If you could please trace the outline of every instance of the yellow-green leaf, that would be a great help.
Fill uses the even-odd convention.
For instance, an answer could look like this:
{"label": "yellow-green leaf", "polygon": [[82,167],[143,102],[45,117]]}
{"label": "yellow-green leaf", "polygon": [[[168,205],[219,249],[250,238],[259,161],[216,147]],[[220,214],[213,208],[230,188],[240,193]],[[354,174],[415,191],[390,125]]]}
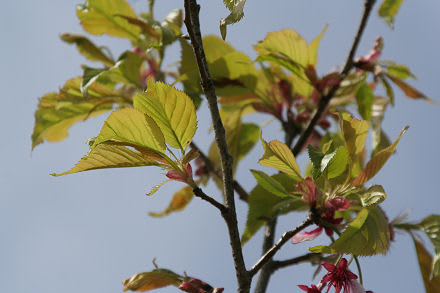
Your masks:
{"label": "yellow-green leaf", "polygon": [[92,42],[89,39],[82,35],[69,33],[65,33],[60,36],[62,40],[70,44],[75,44],[79,52],[88,59],[92,61],[99,61],[106,65],[106,66],[110,67],[114,65],[114,61]]}
{"label": "yellow-green leaf", "polygon": [[440,292],[440,277],[438,276],[431,279],[430,277],[431,273],[431,265],[433,261],[432,257],[428,251],[421,242],[417,240],[413,237],[414,242],[417,254],[417,256],[421,272],[425,287],[426,293],[436,293]]}
{"label": "yellow-green leaf", "polygon": [[430,278],[436,277],[440,277],[440,215],[432,214],[424,219],[420,224],[421,229],[424,231],[432,243],[434,247],[435,253],[430,274]]}
{"label": "yellow-green leaf", "polygon": [[320,42],[327,29],[328,25],[326,25],[319,35],[313,40],[308,45],[308,54],[309,58],[308,62],[310,66],[311,65],[316,66],[318,59],[318,50]]}
{"label": "yellow-green leaf", "polygon": [[82,78],[75,78],[67,81],[58,93],[50,93],[43,96],[40,100],[35,115],[35,123],[32,138],[32,148],[45,141],[54,142],[60,141],[64,139],[68,136],[68,130],[74,123],[86,120],[87,118],[99,115],[109,111],[113,108],[113,103],[121,103],[123,99],[120,95],[111,88],[97,82],[89,88],[89,96],[87,100],[81,93],[80,88]]}
{"label": "yellow-green leaf", "polygon": [[361,185],[365,183],[376,175],[377,173],[383,166],[389,158],[394,152],[399,141],[408,128],[408,126],[401,131],[399,136],[393,144],[377,153],[367,164],[365,168],[359,173],[357,177],[353,180],[352,185],[355,186]]}
{"label": "yellow-green leaf", "polygon": [[154,83],[151,79],[148,82],[148,87],[147,92],[143,94],[137,93],[134,98],[134,107],[151,117],[155,121],[162,131],[165,137],[166,142],[171,146],[177,149],[186,150],[194,135],[197,127],[197,122],[194,104],[191,99],[183,92],[161,82]]}
{"label": "yellow-green leaf", "polygon": [[224,0],[224,2],[227,7],[230,11],[231,12],[226,18],[222,18],[220,21],[220,29],[223,40],[224,39],[226,38],[227,30],[227,25],[233,24],[239,21],[244,16],[244,12],[243,11],[246,0]]}
{"label": "yellow-green leaf", "polygon": [[136,17],[136,14],[126,0],[87,0],[84,5],[77,5],[77,15],[83,28],[89,33],[97,35],[106,34],[117,37],[127,38],[135,42],[138,38],[140,33],[140,28],[131,24],[124,19],[114,15],[118,14],[130,17]]}
{"label": "yellow-green leaf", "polygon": [[377,207],[372,209],[362,209],[337,240],[329,246],[318,246],[309,248],[310,251],[320,253],[340,253],[364,256],[378,254],[385,254],[388,250],[390,243],[390,235],[388,226],[388,222],[384,214],[380,208]]}
{"label": "yellow-green leaf", "polygon": [[182,283],[183,277],[169,270],[165,269],[156,269],[150,272],[145,272],[136,274],[129,278],[123,281],[124,288],[123,290],[124,292],[130,290],[130,291],[143,292],[168,286],[172,285],[177,287]]}
{"label": "yellow-green leaf", "polygon": [[398,11],[403,1],[404,0],[384,0],[378,11],[380,18],[381,16],[390,27],[393,27],[394,23],[394,18]]}
{"label": "yellow-green leaf", "polygon": [[163,211],[161,212],[150,212],[149,215],[153,217],[161,217],[169,215],[170,213],[182,210],[187,206],[192,199],[193,197],[193,192],[192,187],[188,186],[183,187],[183,188],[173,195],[173,197],[167,208]]}
{"label": "yellow-green leaf", "polygon": [[160,153],[164,152],[166,147],[164,137],[160,129],[153,119],[138,110],[131,108],[125,108],[112,113],[105,122],[99,134],[96,138],[93,147],[95,147],[101,143],[110,142],[118,143],[143,148]]}
{"label": "yellow-green leaf", "polygon": [[293,178],[297,180],[301,180],[301,173],[299,167],[293,154],[289,147],[283,143],[277,140],[274,140],[268,143],[261,138],[265,152],[263,156],[259,161],[260,164],[269,167],[274,168],[285,173],[289,175]]}
{"label": "yellow-green leaf", "polygon": [[360,194],[359,195],[360,200],[363,207],[368,208],[370,208],[375,207],[386,199],[386,194],[382,186],[380,185],[374,185],[369,188],[364,192]]}
{"label": "yellow-green leaf", "polygon": [[250,170],[261,187],[273,194],[281,197],[285,197],[289,195],[288,193],[281,183],[280,183],[275,179],[274,179],[265,173],[261,171],[255,170]]}
{"label": "yellow-green leaf", "polygon": [[365,146],[365,142],[368,134],[369,126],[368,122],[351,117],[351,115],[347,113],[342,113],[340,121],[341,121],[341,127],[346,144],[351,160],[353,161],[355,157],[361,153]]}
{"label": "yellow-green leaf", "polygon": [[53,174],[51,175],[58,176],[91,170],[113,168],[134,167],[157,165],[157,162],[149,158],[138,152],[131,150],[126,147],[116,145],[100,144],[94,148],[85,156],[71,169],[69,171],[58,174]]}

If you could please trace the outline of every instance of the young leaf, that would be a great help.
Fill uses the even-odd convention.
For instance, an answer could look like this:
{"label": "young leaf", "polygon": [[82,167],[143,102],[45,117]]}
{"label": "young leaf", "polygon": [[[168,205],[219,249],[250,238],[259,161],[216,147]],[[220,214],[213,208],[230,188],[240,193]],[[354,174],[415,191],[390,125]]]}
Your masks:
{"label": "young leaf", "polygon": [[265,173],[261,171],[255,170],[250,170],[261,187],[273,194],[281,197],[285,197],[289,195],[287,191],[285,189],[282,184]]}
{"label": "young leaf", "polygon": [[377,173],[383,166],[389,158],[394,152],[399,141],[408,128],[408,126],[401,131],[399,136],[393,144],[377,153],[367,164],[365,168],[359,173],[357,177],[353,180],[352,185],[354,186],[358,186],[363,184],[369,180],[377,174]]}
{"label": "young leaf", "polygon": [[186,186],[174,194],[172,199],[168,206],[164,211],[160,212],[149,212],[149,215],[153,217],[161,217],[169,215],[171,213],[182,210],[187,206],[192,199],[193,198],[193,194],[192,187],[188,186]]}
{"label": "young leaf", "polygon": [[396,64],[393,62],[388,62],[387,66],[387,70],[388,74],[389,74],[396,77],[396,78],[403,79],[410,78],[417,79],[415,75],[410,71],[409,67],[408,67],[404,65]]}
{"label": "young leaf", "polygon": [[128,278],[123,281],[124,288],[123,290],[124,292],[130,290],[130,291],[143,292],[168,286],[170,285],[178,287],[182,283],[183,277],[169,270],[165,269],[156,269],[150,272],[139,273],[132,276],[133,277]]}
{"label": "young leaf", "polygon": [[293,178],[297,180],[301,180],[301,173],[299,167],[293,154],[289,147],[283,143],[277,140],[274,140],[268,143],[261,138],[262,143],[265,151],[264,155],[260,158],[259,163],[264,166],[274,168],[287,174]]}
{"label": "young leaf", "polygon": [[327,175],[328,179],[336,178],[336,177],[340,175],[345,171],[348,164],[349,155],[347,150],[344,146],[340,146],[335,152],[333,156],[331,158],[328,163],[324,163],[325,157],[321,160],[323,161],[321,167],[322,169],[326,164],[327,171]]}
{"label": "young leaf", "polygon": [[379,151],[387,147],[391,144],[389,140],[385,134],[382,130],[382,122],[386,108],[389,102],[387,99],[380,97],[375,97],[372,107],[371,119],[372,133],[372,157]]}
{"label": "young leaf", "polygon": [[413,237],[413,239],[415,246],[418,260],[426,292],[427,293],[435,293],[440,292],[440,278],[439,276],[432,278],[430,277],[431,273],[432,265],[433,261],[432,257],[428,251],[421,242]]}
{"label": "young leaf", "polygon": [[79,52],[88,59],[92,61],[98,61],[102,62],[106,66],[110,67],[114,65],[114,61],[92,42],[89,39],[82,35],[76,34],[64,33],[59,37],[65,42],[71,44],[75,44]]}
{"label": "young leaf", "polygon": [[136,14],[129,4],[124,0],[113,1],[103,0],[86,0],[85,4],[77,6],[77,15],[84,30],[95,35],[107,34],[112,36],[131,39],[134,43],[138,39],[140,32],[140,28],[129,23],[124,19],[113,16],[116,14],[132,17],[136,17]]}
{"label": "young leaf", "polygon": [[32,148],[45,141],[56,142],[65,139],[68,135],[68,130],[74,123],[86,120],[87,118],[96,116],[110,111],[113,107],[113,103],[121,102],[122,98],[119,94],[112,89],[100,83],[95,83],[90,89],[89,98],[85,99],[80,91],[81,78],[75,78],[67,81],[58,93],[50,93],[45,95],[40,99],[38,107],[35,113],[35,124],[32,136]]}
{"label": "young leaf", "polygon": [[143,94],[137,93],[134,98],[134,107],[151,117],[155,121],[162,131],[168,144],[174,148],[184,151],[190,143],[195,133],[197,126],[196,114],[194,105],[191,99],[183,92],[161,82],[154,83],[152,79],[149,79],[147,92]]}
{"label": "young leaf", "polygon": [[92,147],[93,148],[102,143],[109,142],[118,143],[135,147],[145,148],[146,149],[161,154],[164,152],[166,147],[164,137],[160,129],[152,118],[133,108],[125,108],[112,113],[104,123],[104,124]]}
{"label": "young leaf", "polygon": [[244,12],[243,11],[246,0],[223,0],[223,1],[225,5],[230,11],[231,12],[226,18],[222,18],[220,21],[220,29],[223,40],[226,38],[227,30],[227,25],[233,24],[239,21],[244,16]]}
{"label": "young leaf", "polygon": [[368,208],[373,208],[375,207],[386,199],[386,194],[382,186],[380,185],[375,185],[373,186],[372,186],[367,190],[359,195],[360,200],[363,207]]}
{"label": "young leaf", "polygon": [[362,209],[337,240],[329,246],[318,246],[309,248],[310,251],[318,253],[338,253],[351,254],[360,256],[364,256],[378,254],[385,254],[389,248],[390,242],[390,235],[388,226],[388,222],[384,214],[380,208],[376,207],[371,209]]}
{"label": "young leaf", "polygon": [[432,264],[430,279],[434,277],[440,277],[440,215],[434,215],[434,214],[425,218],[420,224],[421,229],[424,231],[432,243],[435,249],[435,253]]}
{"label": "young leaf", "polygon": [[362,118],[365,120],[369,121],[371,118],[372,107],[374,98],[373,93],[370,87],[367,83],[363,83],[358,89],[355,94],[358,107],[358,111]]}
{"label": "young leaf", "polygon": [[355,157],[361,153],[365,146],[365,142],[368,134],[369,126],[367,121],[360,120],[353,118],[347,113],[343,113],[340,119],[341,123],[341,127],[346,144],[351,160],[353,161]]}
{"label": "young leaf", "polygon": [[60,176],[85,171],[100,169],[114,168],[133,167],[157,165],[159,164],[152,159],[147,157],[140,153],[129,149],[123,146],[103,144],[99,144],[94,148],[85,156],[71,169],[69,171],[58,174],[51,174],[54,176]]}
{"label": "young leaf", "polygon": [[392,82],[402,90],[407,97],[417,99],[423,99],[428,102],[431,103],[435,103],[434,101],[426,96],[421,92],[408,84],[402,80],[389,74],[385,74]]}
{"label": "young leaf", "polygon": [[[246,225],[241,240],[243,245],[263,226],[266,221],[275,215],[287,213],[291,211],[302,211],[307,209],[308,207],[300,198],[281,197],[271,193],[258,184],[250,193],[248,201],[249,203],[249,208]],[[288,193],[290,193],[294,191],[295,180],[284,174],[277,174],[272,176],[272,178],[281,184]]]}
{"label": "young leaf", "polygon": [[393,89],[391,85],[383,75],[380,75],[380,79],[385,90],[386,90],[386,94],[389,99],[390,103],[394,106],[394,102],[395,98],[394,97],[394,93]]}
{"label": "young leaf", "polygon": [[380,17],[382,17],[387,24],[391,27],[393,27],[394,23],[394,18],[398,11],[403,1],[404,0],[384,0],[378,11]]}

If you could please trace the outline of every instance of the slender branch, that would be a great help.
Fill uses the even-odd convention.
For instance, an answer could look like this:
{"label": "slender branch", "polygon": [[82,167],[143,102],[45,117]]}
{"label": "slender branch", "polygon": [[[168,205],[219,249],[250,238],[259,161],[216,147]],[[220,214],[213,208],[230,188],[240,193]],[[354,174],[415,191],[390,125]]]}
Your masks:
{"label": "slender branch", "polygon": [[280,249],[289,239],[298,233],[302,230],[310,225],[314,222],[314,218],[311,212],[308,217],[298,226],[292,230],[285,232],[275,245],[270,248],[258,261],[251,269],[249,272],[251,276],[255,275]]}
{"label": "slender branch", "polygon": [[222,214],[226,212],[226,207],[222,204],[220,203],[210,196],[209,196],[203,192],[203,190],[198,187],[193,189],[194,194],[198,197],[208,202],[214,206],[215,207],[219,209]]}
{"label": "slender branch", "polygon": [[214,85],[209,72],[202,41],[200,29],[199,16],[200,7],[195,0],[184,0],[185,16],[184,22],[188,32],[195,55],[201,79],[201,84],[208,103],[214,128],[215,138],[220,154],[224,187],[226,211],[222,215],[227,225],[238,284],[238,293],[248,293],[250,289],[250,275],[246,269],[242,251],[238,227],[235,206],[234,190],[233,171],[233,159],[228,150],[226,139],[225,130],[220,115]]}
{"label": "slender branch", "polygon": [[[274,262],[270,259],[261,269],[255,288],[254,293],[263,293],[266,291],[270,278],[271,274],[273,273],[272,264]],[[264,236],[262,251],[263,255],[268,251],[269,251],[274,244],[275,231],[276,231],[277,218],[276,216],[270,219],[266,225]]]}
{"label": "slender branch", "polygon": [[[222,179],[222,174],[221,172],[214,164],[200,149],[194,142],[191,142],[191,147],[199,152],[199,156],[203,161],[208,171],[209,172],[213,174],[217,177],[221,179]],[[235,191],[238,195],[241,200],[247,202],[248,200],[248,194],[241,185],[238,181],[234,180],[234,189]]]}
{"label": "slender branch", "polygon": [[[339,83],[329,89],[328,93],[321,98],[318,104],[318,107],[312,119],[309,123],[307,127],[298,140],[293,149],[294,156],[300,153],[312,132],[317,123],[321,117],[328,104],[335,94],[339,87]],[[361,20],[359,24],[357,32],[355,36],[350,50],[340,75],[341,80],[345,78],[350,70],[353,68],[353,59],[365,28],[370,14],[376,0],[364,0],[364,9]]]}
{"label": "slender branch", "polygon": [[309,262],[314,260],[317,259],[321,259],[322,254],[318,253],[308,253],[297,257],[286,260],[280,261],[273,261],[271,267],[273,271],[290,266],[305,262]]}

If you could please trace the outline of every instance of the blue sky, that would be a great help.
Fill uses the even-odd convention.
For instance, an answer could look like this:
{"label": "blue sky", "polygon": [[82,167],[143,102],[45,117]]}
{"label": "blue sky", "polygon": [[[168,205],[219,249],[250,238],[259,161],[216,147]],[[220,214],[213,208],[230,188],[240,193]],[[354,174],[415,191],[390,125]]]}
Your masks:
{"label": "blue sky", "polygon": [[[2,163],[0,178],[0,292],[19,293],[114,293],[123,291],[121,281],[135,273],[153,269],[152,260],[155,256],[160,266],[198,277],[214,285],[226,287],[226,292],[234,292],[235,280],[225,226],[215,210],[200,200],[194,200],[186,210],[163,219],[148,218],[147,212],[162,210],[180,185],[176,183],[169,184],[152,197],[146,198],[145,193],[164,178],[156,169],[142,168],[96,171],[55,178],[48,174],[69,169],[87,152],[86,140],[97,134],[105,117],[101,117],[73,126],[67,140],[59,143],[39,145],[31,154],[31,135],[37,98],[60,87],[67,79],[81,74],[80,64],[87,63],[73,47],[62,42],[58,36],[64,32],[83,33],[74,12],[79,0],[44,0],[38,1],[24,0],[20,1],[5,1],[0,12],[0,31],[2,36],[0,78],[2,91],[0,157]],[[439,163],[438,148],[440,141],[438,106],[407,99],[397,90],[396,107],[388,109],[383,128],[394,139],[405,125],[411,125],[398,147],[397,152],[371,183],[383,185],[389,197],[383,205],[390,218],[410,209],[411,220],[418,220],[432,213],[439,213],[438,168]],[[330,24],[320,46],[318,71],[322,74],[343,63],[359,20],[362,4],[361,0],[317,1],[249,1],[245,8],[245,19],[228,29],[228,40],[238,49],[255,58],[252,46],[264,38],[266,33],[292,27],[310,41],[325,25]],[[433,0],[420,1],[405,1],[396,19],[396,27],[392,31],[377,16],[377,5],[356,55],[366,55],[378,34],[385,38],[384,58],[408,65],[419,79],[411,83],[431,98],[438,101],[440,34],[440,2]],[[412,242],[407,235],[398,235],[388,255],[361,259],[366,288],[379,292],[421,292],[423,286]],[[271,280],[269,292],[301,292],[295,285],[311,283],[312,269],[307,264],[280,271]],[[227,13],[220,0],[201,2],[202,34],[219,34],[218,23]],[[263,149],[259,146],[253,150],[250,158],[243,161],[237,177],[249,191],[255,183],[247,169],[259,167],[254,163]],[[259,258],[262,233],[258,233],[244,248],[246,262],[249,267]],[[105,37],[94,37],[97,43],[109,46],[116,56],[130,45],[127,41]],[[195,141],[206,150],[213,139],[207,140],[207,116],[202,113]],[[156,13],[160,20],[172,9],[183,7],[183,0],[158,1]],[[280,259],[302,254],[307,250],[307,243],[295,246],[287,244],[278,255]],[[277,235],[298,224],[304,215],[281,217]],[[238,202],[240,230],[244,227],[247,208]],[[277,126],[270,126],[262,134],[268,139],[279,135]],[[147,1],[130,1],[138,12],[147,9]],[[178,59],[179,50],[175,46],[166,58],[170,63]],[[165,288],[156,292],[178,292],[173,288]],[[216,193],[215,188],[211,186],[207,192]]]}

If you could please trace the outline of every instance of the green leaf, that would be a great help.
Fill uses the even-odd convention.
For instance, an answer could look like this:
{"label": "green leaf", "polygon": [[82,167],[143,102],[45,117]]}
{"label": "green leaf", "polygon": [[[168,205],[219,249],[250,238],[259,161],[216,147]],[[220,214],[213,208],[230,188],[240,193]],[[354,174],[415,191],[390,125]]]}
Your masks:
{"label": "green leaf", "polygon": [[436,215],[432,214],[424,219],[420,224],[421,229],[425,232],[428,237],[433,245],[435,250],[435,254],[433,259],[431,271],[430,275],[430,279],[440,276],[440,215]]}
{"label": "green leaf", "polygon": [[135,167],[157,165],[157,162],[147,157],[139,152],[133,151],[123,146],[103,144],[99,144],[94,148],[85,156],[71,169],[69,171],[58,174],[51,174],[54,176],[59,176],[92,170],[112,168]]}
{"label": "green leaf", "polygon": [[174,194],[172,199],[168,206],[164,211],[160,212],[150,212],[149,215],[153,217],[161,217],[169,215],[171,213],[182,210],[187,206],[192,199],[193,197],[193,192],[192,187],[188,186],[186,186]]}
{"label": "green leaf", "polygon": [[[308,206],[299,198],[283,197],[278,196],[269,192],[260,185],[258,184],[250,193],[248,198],[249,208],[246,226],[242,235],[242,244],[245,244],[264,224],[264,223],[275,215],[287,213],[294,210],[307,210]],[[280,183],[287,192],[290,193],[294,191],[295,180],[284,174],[277,174],[272,176],[273,179]]]}
{"label": "green leaf", "polygon": [[233,158],[236,160],[240,160],[248,154],[250,150],[254,147],[257,142],[259,137],[260,129],[256,124],[250,123],[243,123],[241,127],[241,129],[238,142],[238,153],[236,157]]}
{"label": "green leaf", "polygon": [[107,34],[116,37],[127,38],[134,42],[138,40],[140,32],[140,28],[127,22],[126,20],[115,16],[115,14],[118,14],[130,17],[136,17],[136,14],[129,4],[124,0],[87,0],[84,5],[77,5],[77,15],[84,30],[95,35]]}
{"label": "green leaf", "polygon": [[227,25],[233,24],[237,22],[244,17],[244,13],[243,11],[246,0],[223,0],[223,1],[225,5],[230,11],[231,12],[226,18],[222,18],[220,21],[220,29],[223,40],[226,38],[227,30]]}
{"label": "green leaf", "polygon": [[430,277],[431,273],[431,264],[434,262],[431,255],[422,243],[413,236],[413,240],[415,245],[417,256],[421,272],[425,287],[426,293],[435,293],[440,292],[440,277],[436,277],[432,278]]}
{"label": "green leaf", "polygon": [[164,137],[160,129],[153,119],[138,110],[131,108],[125,108],[114,112],[108,117],[103,126],[92,147],[92,149],[102,143],[117,143],[130,146],[143,148],[150,151],[160,154],[164,153],[166,147]]}
{"label": "green leaf", "polygon": [[391,143],[386,135],[382,129],[382,121],[384,117],[385,111],[389,102],[388,100],[382,97],[376,97],[373,102],[371,118],[372,136],[372,157],[378,152],[383,149],[391,145]]}
{"label": "green leaf", "polygon": [[105,65],[109,67],[113,66],[114,62],[111,57],[107,56],[105,53],[86,37],[82,35],[76,34],[64,33],[59,37],[65,42],[71,44],[75,44],[79,52],[88,59],[92,61],[100,61]]}
{"label": "green leaf", "polygon": [[351,160],[354,161],[354,158],[360,154],[364,148],[366,139],[368,134],[369,126],[368,122],[366,121],[359,120],[350,116],[348,113],[342,113],[340,121],[341,121],[341,127],[346,144]]}
{"label": "green leaf", "polygon": [[394,92],[392,87],[390,83],[388,82],[386,78],[381,75],[381,77],[380,79],[384,88],[386,92],[386,94],[389,99],[390,103],[394,106],[394,100],[395,100],[394,96]]}
{"label": "green leaf", "polygon": [[177,287],[182,283],[183,277],[169,270],[165,269],[156,269],[150,272],[138,273],[127,279],[123,281],[124,288],[123,290],[124,292],[130,290],[130,291],[143,292],[164,287],[171,285]]}
{"label": "green leaf", "polygon": [[174,148],[181,149],[183,153],[190,143],[195,133],[197,126],[196,114],[194,105],[191,99],[183,92],[161,82],[154,83],[152,79],[149,79],[147,92],[142,94],[137,93],[134,98],[134,107],[148,115],[155,121],[162,131],[168,144]]}
{"label": "green leaf", "polygon": [[362,118],[367,121],[371,119],[372,106],[373,104],[374,98],[373,93],[370,87],[367,83],[363,83],[358,89],[356,92],[356,100],[358,107],[358,111]]}
{"label": "green leaf", "polygon": [[403,79],[410,78],[417,79],[415,75],[410,71],[409,67],[408,67],[404,65],[397,64],[391,61],[387,61],[385,65],[387,68],[388,75],[389,74],[395,76],[396,78]]}
{"label": "green leaf", "polygon": [[434,101],[418,90],[408,84],[401,79],[400,79],[389,74],[385,74],[392,82],[402,90],[407,97],[415,99],[423,99],[428,102],[431,103],[435,103]]}
{"label": "green leaf", "polygon": [[367,164],[365,168],[359,173],[357,177],[353,180],[352,185],[355,186],[361,185],[365,183],[376,175],[377,173],[383,166],[389,158],[394,152],[396,147],[402,136],[408,128],[407,125],[401,132],[399,136],[393,144],[377,153]]}
{"label": "green leaf", "polygon": [[122,103],[123,98],[116,92],[112,89],[100,83],[96,83],[89,88],[89,95],[88,99],[84,98],[80,91],[81,78],[75,78],[67,81],[58,93],[50,93],[43,96],[40,100],[35,115],[35,124],[32,136],[32,148],[45,141],[54,142],[64,140],[68,135],[68,130],[73,124],[110,111],[113,107],[113,103]]}
{"label": "green leaf", "polygon": [[115,65],[109,68],[100,69],[96,69],[84,66],[84,73],[83,78],[82,91],[85,93],[88,88],[92,84],[97,81],[100,82],[110,81],[116,83],[121,83],[126,85],[130,85],[135,87],[140,88],[141,86],[140,72],[142,63],[143,62],[139,55],[132,52],[127,51],[121,55]]}
{"label": "green leaf", "polygon": [[359,256],[364,256],[378,254],[385,254],[388,250],[390,243],[390,235],[388,226],[388,222],[384,214],[380,208],[376,207],[371,209],[362,209],[337,240],[329,246],[318,246],[309,248],[310,251],[318,253],[338,253],[351,254]]}
{"label": "green leaf", "polygon": [[264,155],[260,158],[259,163],[264,166],[274,168],[287,174],[293,178],[297,180],[301,180],[301,173],[299,167],[293,154],[289,147],[283,143],[277,140],[274,140],[268,143],[261,138],[262,143],[265,151]]}
{"label": "green leaf", "polygon": [[281,197],[285,197],[289,195],[281,183],[280,183],[265,173],[261,171],[255,170],[250,170],[260,186],[264,188],[266,190],[273,194]]}
{"label": "green leaf", "polygon": [[391,27],[393,28],[394,22],[394,18],[397,13],[398,12],[403,1],[404,0],[384,0],[378,11],[380,17],[382,17],[387,24]]}
{"label": "green leaf", "polygon": [[327,170],[327,175],[328,179],[330,179],[335,178],[340,175],[345,171],[348,164],[349,155],[347,150],[344,146],[340,146],[334,153],[334,154],[329,161],[328,164],[323,163],[326,158],[326,156],[325,155],[322,161],[323,161],[321,168],[323,168],[325,164],[326,166]]}
{"label": "green leaf", "polygon": [[362,192],[359,196],[362,206],[366,208],[373,208],[375,207],[386,199],[386,194],[382,186],[380,185],[374,185],[369,188],[364,192]]}
{"label": "green leaf", "polygon": [[310,143],[307,147],[308,149],[308,154],[311,161],[313,165],[314,169],[319,170],[317,171],[321,172],[321,164],[323,157],[324,159],[324,154],[318,149],[314,148]]}

